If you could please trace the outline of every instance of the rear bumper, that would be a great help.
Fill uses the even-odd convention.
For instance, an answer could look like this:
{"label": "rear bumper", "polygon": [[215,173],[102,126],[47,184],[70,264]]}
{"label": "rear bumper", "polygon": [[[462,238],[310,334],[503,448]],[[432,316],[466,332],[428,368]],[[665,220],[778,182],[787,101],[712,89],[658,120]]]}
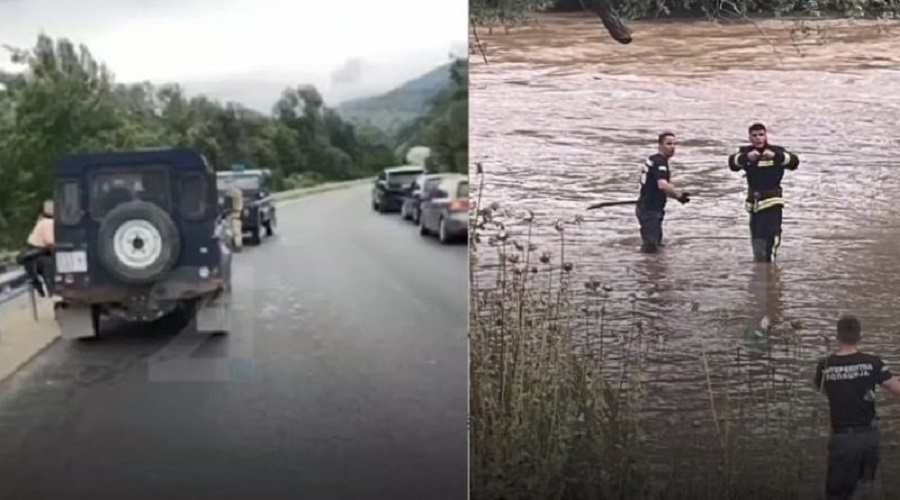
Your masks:
{"label": "rear bumper", "polygon": [[402,206],[405,200],[405,198],[402,194],[386,193],[380,197],[380,202],[383,207],[387,209],[399,210]]}
{"label": "rear bumper", "polygon": [[445,220],[445,226],[448,233],[455,236],[460,236],[468,234],[468,225],[469,221],[467,212],[460,214],[453,214]]}
{"label": "rear bumper", "polygon": [[169,275],[154,283],[143,286],[130,286],[113,283],[92,284],[85,281],[86,275],[74,275],[72,282],[57,275],[56,292],[65,302],[92,304],[124,303],[136,300],[174,301],[191,299],[214,293],[226,287],[228,278],[226,269],[212,269],[207,278],[200,278],[200,267],[182,267],[171,271]]}
{"label": "rear bumper", "polygon": [[418,209],[418,203],[414,198],[410,198],[406,197],[401,200],[402,206],[406,208],[410,212]]}

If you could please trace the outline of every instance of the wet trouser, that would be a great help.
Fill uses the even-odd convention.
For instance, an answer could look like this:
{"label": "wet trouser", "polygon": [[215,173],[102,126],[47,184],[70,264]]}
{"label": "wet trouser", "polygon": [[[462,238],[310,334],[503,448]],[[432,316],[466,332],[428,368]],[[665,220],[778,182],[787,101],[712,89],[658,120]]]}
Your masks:
{"label": "wet trouser", "polygon": [[752,246],[755,262],[772,262],[776,261],[777,253],[781,243],[783,207],[773,207],[750,214],[750,227]]}
{"label": "wet trouser", "polygon": [[639,205],[636,208],[636,213],[640,226],[640,231],[642,242],[641,251],[645,253],[657,253],[662,245],[663,230],[662,227],[664,216],[664,211]]}
{"label": "wet trouser", "polygon": [[826,500],[843,500],[871,498],[873,483],[880,459],[880,436],[877,429],[869,427],[867,428],[855,428],[848,431],[833,433],[828,444],[828,457],[826,483]]}

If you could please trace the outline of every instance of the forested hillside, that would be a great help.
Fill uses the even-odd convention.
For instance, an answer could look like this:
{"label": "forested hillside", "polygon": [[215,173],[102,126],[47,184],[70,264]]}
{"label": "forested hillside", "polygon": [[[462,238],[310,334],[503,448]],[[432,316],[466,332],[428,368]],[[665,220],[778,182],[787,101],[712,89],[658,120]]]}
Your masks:
{"label": "forested hillside", "polygon": [[453,85],[450,73],[451,63],[439,67],[386,93],[378,96],[356,99],[344,102],[338,106],[338,110],[342,117],[353,123],[361,125],[371,125],[389,133],[394,133],[409,122],[427,114],[430,99]]}

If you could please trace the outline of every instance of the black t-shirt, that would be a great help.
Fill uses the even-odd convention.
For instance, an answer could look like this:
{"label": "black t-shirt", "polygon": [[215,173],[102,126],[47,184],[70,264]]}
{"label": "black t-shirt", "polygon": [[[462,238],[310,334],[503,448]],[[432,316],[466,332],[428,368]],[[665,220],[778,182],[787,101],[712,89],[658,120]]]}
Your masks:
{"label": "black t-shirt", "polygon": [[670,178],[670,174],[668,160],[664,155],[658,153],[648,157],[642,166],[640,181],[640,192],[638,204],[646,209],[652,210],[663,211],[665,207],[667,200],[666,194],[659,189],[658,180],[662,179],[668,181]]}
{"label": "black t-shirt", "polygon": [[874,396],[875,387],[891,378],[891,372],[879,357],[858,352],[847,355],[839,355],[833,354],[819,361],[816,370],[814,381],[816,387],[824,392],[828,397],[831,423],[833,428],[860,427],[871,425],[876,416]]}

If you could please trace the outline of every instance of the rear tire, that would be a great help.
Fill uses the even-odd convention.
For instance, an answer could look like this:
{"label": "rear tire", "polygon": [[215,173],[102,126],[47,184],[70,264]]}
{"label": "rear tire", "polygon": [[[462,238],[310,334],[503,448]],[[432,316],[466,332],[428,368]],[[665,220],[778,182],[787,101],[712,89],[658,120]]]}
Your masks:
{"label": "rear tire", "polygon": [[426,237],[430,235],[430,233],[426,226],[424,225],[424,221],[423,221],[420,216],[419,221],[419,232],[420,236]]}
{"label": "rear tire", "polygon": [[445,219],[441,218],[439,222],[438,239],[441,244],[449,244],[452,239],[447,232]]}

